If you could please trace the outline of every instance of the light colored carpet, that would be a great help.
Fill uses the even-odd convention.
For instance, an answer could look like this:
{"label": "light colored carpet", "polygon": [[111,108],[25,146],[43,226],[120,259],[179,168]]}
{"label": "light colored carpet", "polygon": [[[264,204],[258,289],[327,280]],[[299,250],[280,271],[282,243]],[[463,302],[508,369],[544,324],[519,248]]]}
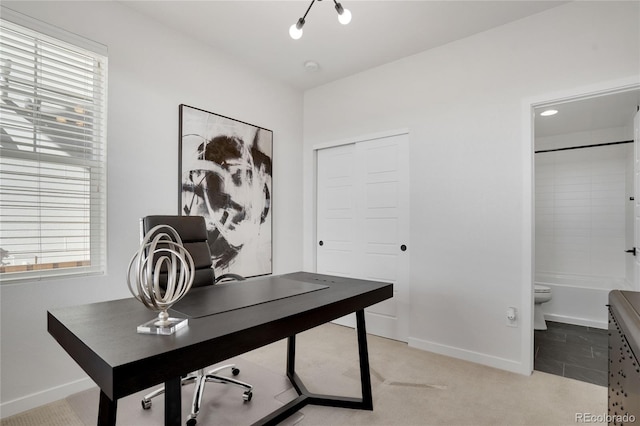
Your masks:
{"label": "light colored carpet", "polygon": [[[576,425],[576,413],[607,414],[607,388],[540,372],[524,376],[411,348],[402,343],[369,335],[368,339],[374,402],[374,411],[367,411],[311,406],[305,407],[286,421],[285,425],[526,425]],[[240,388],[208,383],[197,425],[248,425],[296,396],[284,374],[286,362],[286,341],[281,341],[243,355],[235,360],[242,371],[239,378],[255,385],[253,401],[246,403],[242,401]],[[299,335],[297,341],[297,371],[310,391],[321,393],[360,396],[357,343],[354,330],[332,324],[327,324]],[[92,389],[69,397],[64,400],[2,420],[2,426],[64,425],[69,426],[95,425],[98,401],[98,389]],[[118,426],[162,425],[163,401],[159,396],[151,410],[142,410],[140,404],[141,393],[118,400]],[[183,388],[183,408],[185,420],[190,406],[193,386]]]}
{"label": "light colored carpet", "polygon": [[60,400],[1,420],[0,424],[4,426],[85,426],[76,413],[75,413],[66,400]]}

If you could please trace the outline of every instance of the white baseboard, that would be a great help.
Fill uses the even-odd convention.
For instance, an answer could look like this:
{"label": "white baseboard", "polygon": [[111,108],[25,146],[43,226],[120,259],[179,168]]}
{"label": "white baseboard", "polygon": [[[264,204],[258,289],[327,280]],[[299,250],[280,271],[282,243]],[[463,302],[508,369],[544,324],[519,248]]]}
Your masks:
{"label": "white baseboard", "polygon": [[409,337],[408,341],[408,345],[415,348],[467,361],[524,375],[530,375],[531,371],[520,362],[489,355],[482,353],[467,350],[449,346]]}
{"label": "white baseboard", "polygon": [[589,327],[603,329],[607,329],[609,324],[605,321],[599,321],[588,319],[545,313],[545,320],[568,324],[570,324]]}
{"label": "white baseboard", "polygon": [[96,385],[89,377],[45,390],[9,401],[0,404],[0,418],[5,418],[44,405],[63,399],[72,394],[86,390],[96,386]]}

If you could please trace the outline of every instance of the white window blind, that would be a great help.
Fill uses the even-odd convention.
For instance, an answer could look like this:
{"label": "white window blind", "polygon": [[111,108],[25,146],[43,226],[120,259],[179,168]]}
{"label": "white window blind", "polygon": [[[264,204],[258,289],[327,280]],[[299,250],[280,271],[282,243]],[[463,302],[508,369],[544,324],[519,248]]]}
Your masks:
{"label": "white window blind", "polygon": [[76,46],[0,18],[0,282],[68,275],[103,273],[106,265],[106,56]]}

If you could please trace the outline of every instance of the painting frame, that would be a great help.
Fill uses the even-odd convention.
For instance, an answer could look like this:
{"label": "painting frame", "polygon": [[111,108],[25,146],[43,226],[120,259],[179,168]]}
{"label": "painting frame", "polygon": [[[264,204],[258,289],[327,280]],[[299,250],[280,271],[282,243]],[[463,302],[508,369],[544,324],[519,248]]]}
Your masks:
{"label": "painting frame", "polygon": [[273,274],[273,168],[273,131],[253,124],[184,104],[179,104],[178,207],[180,215],[199,215],[205,218],[213,266],[216,276],[231,272],[247,278]]}

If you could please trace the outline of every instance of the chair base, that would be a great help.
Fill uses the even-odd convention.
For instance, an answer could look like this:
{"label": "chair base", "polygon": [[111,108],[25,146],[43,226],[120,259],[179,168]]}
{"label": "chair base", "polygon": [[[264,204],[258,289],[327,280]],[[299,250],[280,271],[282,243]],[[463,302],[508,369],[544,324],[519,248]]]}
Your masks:
{"label": "chair base", "polygon": [[[251,401],[253,386],[249,384],[229,377],[218,375],[219,372],[226,369],[231,369],[233,376],[239,375],[240,370],[233,364],[228,364],[211,370],[206,373],[201,369],[186,376],[181,379],[181,386],[196,383],[194,393],[191,413],[187,419],[187,426],[194,426],[197,422],[197,417],[200,411],[201,402],[205,385],[208,382],[223,384],[231,384],[245,389],[242,397],[245,402]],[[143,397],[141,404],[143,409],[150,409],[152,405],[152,398],[165,393],[165,388],[161,387]]]}

